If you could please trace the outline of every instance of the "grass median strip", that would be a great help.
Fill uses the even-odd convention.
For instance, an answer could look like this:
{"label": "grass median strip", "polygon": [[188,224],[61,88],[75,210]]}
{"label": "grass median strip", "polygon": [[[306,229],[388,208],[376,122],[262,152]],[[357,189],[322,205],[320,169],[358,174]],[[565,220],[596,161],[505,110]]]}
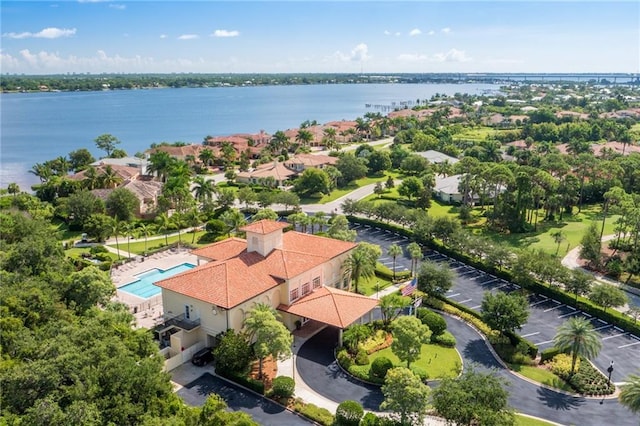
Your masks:
{"label": "grass median strip", "polygon": [[517,364],[509,364],[510,369],[534,381],[556,389],[568,392],[575,393],[575,391],[563,380],[547,369]]}

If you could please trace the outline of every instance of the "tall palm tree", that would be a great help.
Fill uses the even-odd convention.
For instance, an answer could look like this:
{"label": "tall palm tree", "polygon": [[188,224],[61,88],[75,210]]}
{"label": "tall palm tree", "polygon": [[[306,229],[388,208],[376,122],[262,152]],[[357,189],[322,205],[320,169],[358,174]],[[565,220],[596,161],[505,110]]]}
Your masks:
{"label": "tall palm tree", "polygon": [[197,228],[202,222],[201,218],[200,213],[197,208],[193,208],[188,210],[184,216],[185,223],[192,228],[192,244],[194,244],[196,235]]}
{"label": "tall palm tree", "polygon": [[[361,277],[369,277],[373,275],[375,271],[375,266],[376,260],[370,258],[369,254],[364,250],[358,250],[357,247],[346,260],[345,263],[347,268],[350,272],[351,277],[351,281],[355,283],[355,292],[358,293],[358,285]],[[351,291],[351,284],[349,287],[349,291]]]}
{"label": "tall palm tree", "polygon": [[130,243],[131,238],[136,238],[137,231],[134,224],[132,223],[124,223],[122,227],[122,230],[124,234],[127,238],[127,246],[128,258],[131,258]]}
{"label": "tall palm tree", "polygon": [[145,241],[145,245],[144,252],[146,256],[147,250],[147,239],[150,234],[151,234],[152,230],[152,225],[143,223],[138,224],[138,231],[140,235],[144,236]]}
{"label": "tall palm tree", "polygon": [[417,268],[418,261],[422,259],[423,255],[421,247],[415,242],[411,242],[407,247],[407,251],[412,261],[411,270],[412,276],[415,275]]}
{"label": "tall palm tree", "polygon": [[53,171],[48,163],[35,163],[32,167],[28,172],[33,174],[39,178],[41,183],[48,181],[53,174]]}
{"label": "tall palm tree", "polygon": [[619,395],[619,401],[633,412],[636,413],[640,413],[640,375],[630,375],[628,379],[625,384],[621,386],[621,391]]}
{"label": "tall palm tree", "polygon": [[149,158],[146,172],[153,175],[154,174],[159,177],[162,182],[166,181],[170,171],[175,159],[166,152],[162,151],[156,151],[151,154]]}
{"label": "tall palm tree", "polygon": [[570,319],[560,326],[554,339],[554,345],[561,350],[570,352],[572,356],[572,362],[570,375],[574,375],[575,365],[579,355],[588,359],[594,358],[600,351],[602,344],[598,334],[591,324],[587,319],[579,317],[575,317]]}
{"label": "tall palm tree", "polygon": [[288,150],[290,143],[289,138],[283,131],[279,130],[274,133],[270,142],[269,143],[270,148],[272,153],[275,154],[281,153],[280,152],[285,149]]}
{"label": "tall palm tree", "polygon": [[120,253],[120,249],[118,239],[119,234],[121,234],[122,230],[122,226],[121,222],[114,218],[111,223],[110,226],[110,231],[111,235],[115,237],[116,243],[117,252],[118,260],[122,259],[121,258]]}
{"label": "tall palm tree", "polygon": [[193,181],[193,185],[192,189],[194,196],[199,202],[203,203],[207,201],[211,201],[216,189],[214,182],[205,178],[204,176],[196,176]]}
{"label": "tall palm tree", "polygon": [[170,219],[173,226],[177,231],[178,233],[178,248],[180,248],[181,244],[181,230],[184,224],[184,218],[182,213],[178,212],[177,212],[172,215]]}
{"label": "tall palm tree", "polygon": [[314,138],[313,134],[308,130],[304,129],[300,129],[297,134],[296,137],[296,142],[300,143],[303,146],[308,146],[310,143]]}
{"label": "tall palm tree", "polygon": [[92,190],[98,188],[100,184],[101,179],[97,172],[96,168],[93,166],[88,166],[84,173],[84,178],[82,181],[83,186],[88,190]]}
{"label": "tall palm tree", "polygon": [[159,231],[164,233],[165,237],[165,245],[168,246],[168,233],[172,228],[173,224],[169,216],[165,213],[160,213],[155,219]]}
{"label": "tall palm tree", "polygon": [[393,244],[388,247],[388,252],[387,250],[388,255],[392,257],[393,261],[393,280],[395,283],[396,277],[396,260],[397,256],[402,255],[403,251],[401,247],[397,244]]}

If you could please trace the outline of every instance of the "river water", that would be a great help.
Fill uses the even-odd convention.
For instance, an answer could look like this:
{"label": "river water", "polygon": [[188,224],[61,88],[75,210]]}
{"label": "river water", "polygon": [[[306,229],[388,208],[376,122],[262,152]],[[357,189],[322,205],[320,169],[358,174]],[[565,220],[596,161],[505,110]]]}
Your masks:
{"label": "river water", "polygon": [[131,155],[149,148],[151,143],[174,142],[201,143],[207,135],[218,136],[239,133],[257,133],[261,130],[271,133],[297,127],[306,120],[315,120],[320,123],[339,120],[353,120],[369,112],[380,112],[386,114],[389,110],[376,109],[375,105],[397,106],[401,103],[427,99],[438,93],[452,95],[456,93],[480,94],[500,89],[497,85],[483,84],[342,84],[326,85],[158,89],[91,92],[13,93],[0,95],[0,187],[6,188],[8,183],[17,182],[24,191],[39,180],[28,171],[34,164],[65,155],[78,148],[88,148],[96,158],[105,154],[96,148],[93,141],[99,134],[110,133],[122,142],[119,147]]}

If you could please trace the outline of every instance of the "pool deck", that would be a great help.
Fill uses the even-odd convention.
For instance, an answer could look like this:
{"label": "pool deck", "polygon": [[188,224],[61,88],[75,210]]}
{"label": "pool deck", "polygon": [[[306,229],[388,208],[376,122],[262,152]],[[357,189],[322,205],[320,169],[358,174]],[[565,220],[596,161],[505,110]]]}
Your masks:
{"label": "pool deck", "polygon": [[[138,256],[136,260],[130,262],[111,271],[111,279],[117,289],[138,279],[136,276],[151,269],[160,269],[165,270],[187,262],[197,266],[197,256],[191,254],[189,250],[185,249],[176,250],[171,249],[150,256],[145,258]],[[146,299],[141,298],[127,292],[117,290],[115,299],[129,306],[134,312],[134,316],[136,317],[137,327],[152,328],[162,319],[163,312],[162,299],[161,293]]]}

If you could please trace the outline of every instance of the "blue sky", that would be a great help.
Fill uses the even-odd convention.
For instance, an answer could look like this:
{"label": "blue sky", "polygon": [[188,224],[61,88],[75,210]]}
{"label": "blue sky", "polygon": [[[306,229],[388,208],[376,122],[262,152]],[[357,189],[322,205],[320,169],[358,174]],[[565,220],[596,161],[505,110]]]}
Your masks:
{"label": "blue sky", "polygon": [[2,73],[48,74],[59,73],[117,73],[176,72],[218,73],[361,72],[370,73],[433,72],[640,72],[640,1],[572,2],[477,1],[319,1],[232,1],[72,1],[44,2],[3,0],[0,4],[2,31],[0,56]]}

